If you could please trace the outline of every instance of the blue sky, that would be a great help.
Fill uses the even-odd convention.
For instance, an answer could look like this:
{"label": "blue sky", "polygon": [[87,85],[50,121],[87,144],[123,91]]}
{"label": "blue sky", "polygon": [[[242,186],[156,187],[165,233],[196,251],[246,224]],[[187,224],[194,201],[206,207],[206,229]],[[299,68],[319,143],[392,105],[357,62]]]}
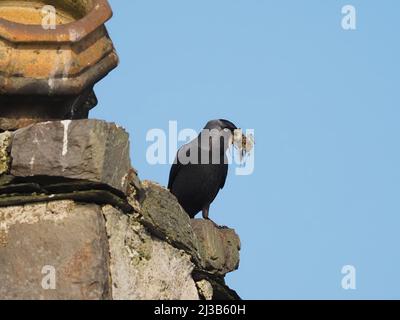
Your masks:
{"label": "blue sky", "polygon": [[[252,176],[236,176],[231,169],[226,186],[212,206],[210,214],[214,221],[235,228],[242,240],[241,264],[239,270],[227,276],[227,283],[246,299],[323,299],[400,298],[400,161],[399,138],[400,67],[399,20],[400,2],[396,0],[367,1],[275,0],[110,0],[115,16],[107,25],[121,60],[120,67],[95,87],[100,103],[90,116],[122,124],[130,132],[132,163],[142,177],[167,185],[169,165],[150,166],[146,160],[146,133],[153,128],[168,129],[169,120],[177,120],[179,129],[190,128],[198,130],[210,119],[226,117],[241,127],[254,129],[256,138],[255,171]],[[341,8],[348,3],[356,7],[357,13],[357,31],[344,31],[341,27]],[[356,266],[356,290],[343,290],[341,286],[341,268],[348,264]]]}

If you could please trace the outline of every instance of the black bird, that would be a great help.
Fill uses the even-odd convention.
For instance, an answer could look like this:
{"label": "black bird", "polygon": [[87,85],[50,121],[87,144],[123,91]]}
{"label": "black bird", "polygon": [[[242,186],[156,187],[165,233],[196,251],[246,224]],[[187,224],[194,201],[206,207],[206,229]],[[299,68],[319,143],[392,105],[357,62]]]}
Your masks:
{"label": "black bird", "polygon": [[209,211],[210,205],[216,197],[220,189],[224,187],[228,171],[228,165],[226,153],[232,142],[234,136],[234,132],[237,128],[232,122],[223,119],[209,121],[197,138],[180,148],[170,172],[168,188],[177,198],[179,203],[192,219],[201,210],[204,219],[209,219]]}

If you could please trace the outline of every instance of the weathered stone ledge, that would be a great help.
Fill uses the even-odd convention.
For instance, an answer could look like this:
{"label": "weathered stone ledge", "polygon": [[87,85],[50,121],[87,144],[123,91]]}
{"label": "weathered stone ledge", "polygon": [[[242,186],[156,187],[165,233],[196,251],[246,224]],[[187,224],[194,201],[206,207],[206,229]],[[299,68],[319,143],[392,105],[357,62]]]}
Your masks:
{"label": "weathered stone ledge", "polygon": [[109,204],[114,206],[126,213],[131,213],[135,210],[129,203],[125,194],[112,188],[107,185],[99,183],[87,181],[76,181],[65,179],[65,182],[51,183],[52,178],[47,177],[27,178],[20,178],[10,177],[5,184],[0,184],[0,207],[22,205],[30,203],[34,203],[61,200],[74,200],[78,202],[94,203],[102,205]]}
{"label": "weathered stone ledge", "polygon": [[93,181],[106,184],[126,194],[128,182],[128,173],[131,167],[129,152],[129,137],[125,130],[114,124],[103,121],[85,119],[87,120],[78,120],[54,121],[35,124],[16,131],[12,133],[11,151],[10,155],[12,160],[9,172],[16,177],[49,176]]}
{"label": "weathered stone ledge", "polygon": [[[216,227],[212,222],[203,220],[191,220],[178,203],[176,199],[166,188],[149,181],[140,182],[135,170],[130,167],[128,135],[118,126],[95,120],[80,120],[68,122],[57,121],[36,124],[12,133],[0,133],[0,298],[42,299],[239,299],[237,293],[226,286],[224,276],[238,268],[239,262],[240,241],[234,230]],[[41,285],[41,268],[47,265],[54,266],[57,277],[57,287],[55,291],[44,290]]]}
{"label": "weathered stone ledge", "polygon": [[239,265],[240,240],[234,230],[224,227],[218,227],[212,222],[208,220],[198,219],[190,219],[178,203],[175,197],[165,188],[153,182],[148,181],[144,181],[143,186],[145,193],[145,198],[141,204],[141,208],[139,212],[139,221],[152,233],[161,239],[166,241],[175,247],[183,250],[191,255],[197,270],[214,275],[222,276],[237,269]]}

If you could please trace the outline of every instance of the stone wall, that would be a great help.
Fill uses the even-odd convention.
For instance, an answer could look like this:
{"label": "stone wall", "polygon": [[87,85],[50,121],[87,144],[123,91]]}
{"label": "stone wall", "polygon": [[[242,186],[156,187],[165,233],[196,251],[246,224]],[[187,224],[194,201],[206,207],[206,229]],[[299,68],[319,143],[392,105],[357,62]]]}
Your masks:
{"label": "stone wall", "polygon": [[149,181],[140,181],[136,171],[130,167],[128,134],[120,126],[102,121],[87,120],[57,121],[34,124],[16,131],[0,133],[0,299],[223,299],[240,299],[236,292],[227,287],[224,280],[226,274],[237,269],[239,264],[240,241],[234,230],[216,227],[212,222],[203,220],[191,220],[168,190],[157,184]]}

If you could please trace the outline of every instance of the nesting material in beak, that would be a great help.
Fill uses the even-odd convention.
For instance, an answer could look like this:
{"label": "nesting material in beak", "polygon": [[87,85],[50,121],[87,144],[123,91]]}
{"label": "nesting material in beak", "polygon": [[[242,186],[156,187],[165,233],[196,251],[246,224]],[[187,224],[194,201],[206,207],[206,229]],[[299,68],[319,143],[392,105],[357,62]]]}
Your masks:
{"label": "nesting material in beak", "polygon": [[253,149],[255,144],[254,137],[252,134],[247,135],[247,136],[243,134],[242,129],[236,129],[234,132],[232,144],[234,145],[239,152],[240,156],[240,160],[242,161],[245,155],[249,154]]}

